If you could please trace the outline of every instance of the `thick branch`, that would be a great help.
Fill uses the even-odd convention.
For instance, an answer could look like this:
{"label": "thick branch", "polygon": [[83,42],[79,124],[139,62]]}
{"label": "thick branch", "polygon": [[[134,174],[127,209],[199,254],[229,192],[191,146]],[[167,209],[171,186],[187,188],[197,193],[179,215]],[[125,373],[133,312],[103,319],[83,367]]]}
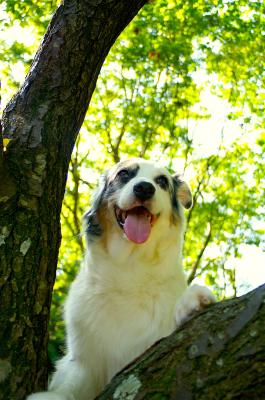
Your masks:
{"label": "thick branch", "polygon": [[156,344],[141,357],[115,377],[97,400],[122,399],[138,400],[143,399],[156,399],[183,400],[196,399],[204,400],[253,399],[258,400],[264,399],[265,375],[264,361],[265,357],[265,335],[264,331],[265,315],[265,285],[242,297],[218,303],[186,323],[183,327]]}
{"label": "thick branch", "polygon": [[83,121],[100,69],[109,50],[117,37],[147,0],[120,1],[110,0],[87,0],[80,1],[66,0],[57,10],[45,36],[42,44],[34,60],[30,71],[23,86],[7,107],[3,120],[3,136],[15,140],[19,140],[21,144],[27,144],[30,148],[34,148],[41,144],[46,147],[60,143],[65,139],[64,148],[67,157],[71,152],[76,136]]}

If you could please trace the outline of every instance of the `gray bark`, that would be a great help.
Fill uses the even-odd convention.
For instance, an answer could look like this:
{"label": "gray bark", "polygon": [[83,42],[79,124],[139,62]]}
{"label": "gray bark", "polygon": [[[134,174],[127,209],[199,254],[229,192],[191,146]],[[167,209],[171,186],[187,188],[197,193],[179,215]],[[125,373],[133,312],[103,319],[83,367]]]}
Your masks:
{"label": "gray bark", "polygon": [[186,323],[169,337],[163,339],[152,347],[138,359],[116,376],[96,400],[122,399],[133,400],[196,400],[229,400],[234,399],[243,400],[248,399],[265,400],[265,284],[257,289],[239,298],[228,300],[215,304]]}

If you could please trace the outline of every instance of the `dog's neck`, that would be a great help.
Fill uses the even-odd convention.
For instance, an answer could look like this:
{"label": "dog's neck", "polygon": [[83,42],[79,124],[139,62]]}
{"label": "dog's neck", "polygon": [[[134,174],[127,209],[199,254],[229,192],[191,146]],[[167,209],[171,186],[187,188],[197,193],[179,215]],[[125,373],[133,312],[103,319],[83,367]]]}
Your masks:
{"label": "dog's neck", "polygon": [[157,230],[147,242],[139,245],[131,242],[125,237],[121,235],[120,231],[114,230],[108,233],[108,238],[102,237],[90,244],[87,256],[87,262],[90,268],[115,268],[124,271],[135,271],[139,270],[148,272],[153,271],[154,275],[157,268],[161,274],[172,274],[181,264],[182,238],[182,229],[174,226],[163,235],[163,231]]}

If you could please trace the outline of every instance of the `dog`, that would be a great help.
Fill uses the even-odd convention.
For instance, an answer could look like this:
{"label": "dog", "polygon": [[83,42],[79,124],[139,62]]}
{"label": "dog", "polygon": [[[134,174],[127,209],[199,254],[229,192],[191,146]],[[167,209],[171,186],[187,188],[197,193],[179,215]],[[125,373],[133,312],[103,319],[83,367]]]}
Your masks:
{"label": "dog", "polygon": [[185,225],[183,209],[192,207],[192,196],[188,185],[177,175],[171,176],[167,170],[150,161],[139,159],[131,159],[117,164],[104,174],[91,208],[85,215],[85,231],[88,250],[82,267],[70,290],[65,307],[65,317],[67,332],[67,353],[58,363],[47,392],[36,393],[28,397],[29,400],[93,400],[102,390],[114,375],[161,338],[169,335],[193,313],[214,302],[216,297],[205,287],[196,285],[188,287],[182,267],[181,257]]}

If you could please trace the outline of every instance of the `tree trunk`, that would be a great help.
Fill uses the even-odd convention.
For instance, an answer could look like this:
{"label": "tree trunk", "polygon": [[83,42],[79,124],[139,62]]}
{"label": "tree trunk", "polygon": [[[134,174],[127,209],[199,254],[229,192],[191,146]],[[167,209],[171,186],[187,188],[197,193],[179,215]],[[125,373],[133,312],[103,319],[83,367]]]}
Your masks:
{"label": "tree trunk", "polygon": [[3,137],[10,139],[6,152],[2,152],[2,141],[0,141],[0,295],[0,399],[23,399],[26,394],[46,388],[47,380],[47,331],[52,289],[55,277],[58,252],[61,237],[60,228],[60,214],[71,153],[79,130],[82,123],[103,62],[116,38],[147,0],[64,0],[54,16],[23,85],[17,94],[7,106],[3,116]]}
{"label": "tree trunk", "polygon": [[153,346],[142,356],[116,376],[96,400],[103,400],[111,399],[122,400],[148,400],[225,400],[236,399],[240,400],[249,399],[261,400],[265,398],[265,284],[257,289],[241,297],[215,304],[186,323],[183,327]]}

